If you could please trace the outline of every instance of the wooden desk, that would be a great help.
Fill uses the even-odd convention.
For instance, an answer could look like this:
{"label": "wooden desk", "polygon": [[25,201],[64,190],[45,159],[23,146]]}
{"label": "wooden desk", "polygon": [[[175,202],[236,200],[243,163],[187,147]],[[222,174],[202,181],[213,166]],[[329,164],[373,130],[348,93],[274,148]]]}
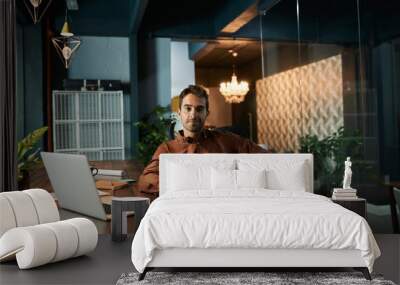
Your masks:
{"label": "wooden desk", "polygon": [[[134,184],[131,184],[126,187],[114,190],[101,189],[97,189],[108,194],[107,196],[124,197],[129,197],[134,196],[134,192],[136,188],[136,183],[132,183]],[[102,195],[101,197],[103,197]]]}
{"label": "wooden desk", "polygon": [[[101,169],[124,170],[127,174],[127,178],[138,180],[139,177],[143,170],[143,167],[141,163],[135,160],[113,160],[109,161],[90,161],[89,164],[94,167]],[[137,191],[136,187],[137,183],[133,183],[126,188],[116,190],[113,194],[115,196],[120,197],[133,196],[137,195]],[[106,192],[108,190],[101,190]]]}
{"label": "wooden desk", "polygon": [[394,195],[394,189],[395,187],[399,189],[400,189],[400,181],[392,181],[388,183],[386,183],[384,184],[386,189],[388,189],[389,193],[389,200],[391,212],[392,222],[393,232],[396,234],[400,233],[399,226],[398,215],[397,217],[396,201]]}
{"label": "wooden desk", "polygon": [[[142,164],[135,160],[114,160],[112,161],[91,161],[88,163],[92,166],[103,169],[115,169],[126,170],[128,178],[138,179],[143,169]],[[43,164],[38,164],[30,172],[30,188],[41,188],[46,190],[49,192],[54,192],[49,179],[47,173]],[[84,217],[89,219],[94,222],[98,230],[99,234],[111,234],[111,225],[110,221],[104,221],[67,210],[63,209],[59,209],[61,220],[78,217]],[[136,182],[128,188],[119,189],[115,191],[108,196],[104,196],[100,199],[106,203],[111,203],[112,195],[121,197],[122,196],[134,196],[134,192],[136,187]],[[134,216],[128,218],[128,233],[134,233],[136,227],[134,223]],[[105,192],[107,190],[101,190]]]}
{"label": "wooden desk", "polygon": [[[111,161],[90,161],[89,164],[94,167],[102,169],[106,169],[125,170],[127,173],[127,178],[138,179],[143,170],[143,165],[139,162],[135,160],[115,160]],[[41,163],[34,167],[29,172],[30,177],[29,188],[39,188],[47,190],[49,192],[54,192],[49,179],[46,171],[44,165]],[[135,189],[135,183],[132,187],[132,191],[136,190]]]}

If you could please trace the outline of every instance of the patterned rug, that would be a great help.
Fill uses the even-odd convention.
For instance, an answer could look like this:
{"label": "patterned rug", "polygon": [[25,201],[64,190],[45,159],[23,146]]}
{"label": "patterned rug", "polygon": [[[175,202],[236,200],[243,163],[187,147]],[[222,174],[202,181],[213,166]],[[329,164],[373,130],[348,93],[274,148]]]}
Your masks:
{"label": "patterned rug", "polygon": [[372,275],[373,281],[366,280],[361,272],[151,272],[147,273],[144,280],[138,281],[139,273],[132,273],[122,274],[116,284],[118,285],[155,284],[159,285],[168,284],[174,285],[199,284],[227,285],[264,284],[270,285],[319,284],[330,285],[363,284],[396,285],[392,281],[384,280],[382,276],[378,275]]}

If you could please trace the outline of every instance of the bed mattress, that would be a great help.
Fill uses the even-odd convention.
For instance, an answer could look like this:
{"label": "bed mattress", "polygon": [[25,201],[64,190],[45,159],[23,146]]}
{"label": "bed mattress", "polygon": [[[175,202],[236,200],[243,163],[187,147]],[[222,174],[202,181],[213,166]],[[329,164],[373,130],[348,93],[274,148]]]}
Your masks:
{"label": "bed mattress", "polygon": [[153,202],[139,226],[132,244],[132,261],[136,269],[141,273],[153,258],[155,250],[178,248],[183,249],[230,249],[306,249],[359,250],[366,266],[371,272],[375,259],[381,254],[368,224],[364,218],[334,203],[326,197],[306,192],[257,189],[247,189],[239,191],[227,191],[219,191],[217,196],[213,193],[200,192],[195,190],[167,193]]}

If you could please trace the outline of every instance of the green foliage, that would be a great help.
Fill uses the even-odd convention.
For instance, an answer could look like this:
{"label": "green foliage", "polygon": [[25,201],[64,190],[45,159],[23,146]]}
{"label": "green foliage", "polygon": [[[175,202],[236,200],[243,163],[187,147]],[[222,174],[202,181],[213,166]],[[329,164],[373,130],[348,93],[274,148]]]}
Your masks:
{"label": "green foliage", "polygon": [[164,107],[158,106],[139,121],[133,124],[139,129],[139,141],[136,146],[137,146],[138,157],[141,162],[145,165],[151,160],[152,156],[159,145],[164,142],[168,140],[168,132],[171,125],[175,120],[170,114],[170,110],[169,106]]}
{"label": "green foliage", "polygon": [[300,152],[305,153],[312,153],[314,156],[314,179],[319,183],[316,188],[315,192],[329,196],[332,188],[341,186],[344,172],[344,162],[347,156],[351,157],[353,164],[353,172],[361,171],[363,166],[360,160],[362,159],[362,138],[358,132],[350,133],[346,133],[343,127],[341,127],[333,134],[322,139],[320,139],[315,135],[307,135],[300,138]]}
{"label": "green foliage", "polygon": [[36,164],[40,162],[40,158],[38,154],[41,148],[33,149],[48,129],[48,127],[43,127],[33,131],[20,141],[18,142],[17,149],[17,178],[19,182],[23,177],[23,173],[28,171],[32,167]]}

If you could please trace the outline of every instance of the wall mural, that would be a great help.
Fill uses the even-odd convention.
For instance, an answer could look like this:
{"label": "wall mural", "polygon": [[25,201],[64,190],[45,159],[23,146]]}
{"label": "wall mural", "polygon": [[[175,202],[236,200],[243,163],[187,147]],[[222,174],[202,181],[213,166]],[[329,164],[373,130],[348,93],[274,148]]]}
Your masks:
{"label": "wall mural", "polygon": [[257,81],[256,86],[258,142],[267,144],[269,148],[279,152],[291,151],[296,152],[299,148],[299,137],[308,134],[314,134],[321,138],[331,134],[343,125],[343,94],[342,61],[340,54],[323,60],[266,77]]}

